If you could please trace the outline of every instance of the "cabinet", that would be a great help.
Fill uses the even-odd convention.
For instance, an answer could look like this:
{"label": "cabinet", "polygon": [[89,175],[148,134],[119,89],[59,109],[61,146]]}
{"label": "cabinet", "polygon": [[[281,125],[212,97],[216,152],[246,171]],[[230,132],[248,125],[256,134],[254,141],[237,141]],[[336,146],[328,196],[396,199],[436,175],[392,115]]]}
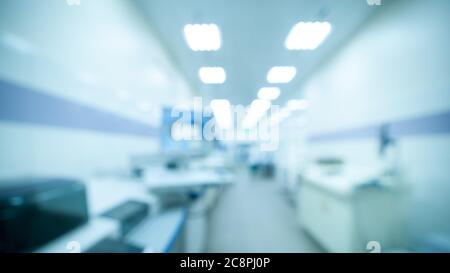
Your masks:
{"label": "cabinet", "polygon": [[298,216],[300,224],[306,232],[314,238],[328,252],[369,252],[366,248],[367,244],[372,241],[379,242],[382,249],[392,249],[401,246],[404,241],[402,204],[400,192],[392,187],[369,182],[376,180],[368,178],[342,175],[337,176],[314,175],[303,178],[297,194]]}

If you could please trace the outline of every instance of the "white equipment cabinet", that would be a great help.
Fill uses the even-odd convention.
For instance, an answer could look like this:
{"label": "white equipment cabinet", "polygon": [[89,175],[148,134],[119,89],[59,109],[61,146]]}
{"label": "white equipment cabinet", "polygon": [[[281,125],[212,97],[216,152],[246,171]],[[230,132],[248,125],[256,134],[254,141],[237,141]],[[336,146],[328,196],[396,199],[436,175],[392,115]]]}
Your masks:
{"label": "white equipment cabinet", "polygon": [[344,174],[336,175],[326,175],[310,172],[301,179],[297,200],[299,221],[304,230],[314,238],[328,252],[368,252],[368,243],[374,241],[378,242],[382,249],[391,249],[401,246],[404,240],[403,219],[401,195],[398,189],[393,187],[393,180],[387,178],[379,180],[382,184],[372,184],[370,176]]}

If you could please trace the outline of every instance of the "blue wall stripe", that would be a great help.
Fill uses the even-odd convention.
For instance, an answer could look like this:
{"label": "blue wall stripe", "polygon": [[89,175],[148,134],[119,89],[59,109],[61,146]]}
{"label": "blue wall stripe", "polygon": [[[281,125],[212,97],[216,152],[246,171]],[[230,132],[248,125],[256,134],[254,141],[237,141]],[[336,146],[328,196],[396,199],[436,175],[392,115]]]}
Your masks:
{"label": "blue wall stripe", "polygon": [[365,126],[367,127],[355,128],[349,129],[326,133],[314,135],[309,138],[310,141],[332,141],[349,139],[368,138],[377,136],[379,131],[379,126]]}
{"label": "blue wall stripe", "polygon": [[441,134],[446,134],[450,133],[450,111],[446,112],[397,121],[388,121],[381,124],[348,129],[332,132],[314,135],[308,139],[313,142],[318,141],[334,141],[350,139],[371,138],[379,136],[381,127],[384,125],[388,126],[389,135],[396,137],[412,135]]}
{"label": "blue wall stripe", "polygon": [[0,79],[0,120],[61,127],[70,128],[91,130],[109,133],[115,133],[154,137],[159,136],[159,129],[155,127],[129,119],[104,111],[41,92],[9,82]]}
{"label": "blue wall stripe", "polygon": [[448,112],[431,115],[419,117],[418,118],[405,120],[393,123],[390,129],[392,135],[395,136],[411,135],[422,134],[443,134],[450,133],[450,111]]}

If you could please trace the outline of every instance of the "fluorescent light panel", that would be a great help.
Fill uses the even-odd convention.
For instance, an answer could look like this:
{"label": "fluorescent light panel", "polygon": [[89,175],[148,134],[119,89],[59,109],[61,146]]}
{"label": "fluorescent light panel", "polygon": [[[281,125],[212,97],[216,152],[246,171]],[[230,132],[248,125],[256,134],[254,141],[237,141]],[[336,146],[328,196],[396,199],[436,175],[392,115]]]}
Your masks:
{"label": "fluorescent light panel", "polygon": [[210,106],[213,110],[214,116],[219,127],[223,129],[227,129],[231,128],[232,124],[231,107],[230,103],[228,100],[222,99],[211,100]]}
{"label": "fluorescent light panel", "polygon": [[313,50],[319,47],[326,38],[330,33],[332,29],[331,23],[327,22],[299,22],[292,28],[285,42],[285,45],[288,50]]}
{"label": "fluorescent light panel", "polygon": [[258,97],[259,99],[268,100],[275,100],[280,96],[281,92],[281,90],[277,87],[264,87],[260,89],[258,93]]}
{"label": "fluorescent light panel", "polygon": [[203,67],[199,69],[199,76],[202,82],[206,84],[223,84],[226,80],[226,74],[225,70],[221,67]]}
{"label": "fluorescent light panel", "polygon": [[219,28],[216,24],[187,24],[184,28],[184,35],[187,43],[190,48],[194,51],[216,51],[220,49],[221,45],[221,34]]}
{"label": "fluorescent light panel", "polygon": [[270,69],[267,76],[267,80],[268,82],[273,84],[282,83],[288,83],[293,80],[293,79],[296,75],[297,71],[295,67],[293,66],[275,66]]}
{"label": "fluorescent light panel", "polygon": [[263,113],[269,109],[270,109],[271,105],[271,102],[267,100],[259,99],[257,99],[253,101],[250,108],[250,111],[253,111],[257,113]]}

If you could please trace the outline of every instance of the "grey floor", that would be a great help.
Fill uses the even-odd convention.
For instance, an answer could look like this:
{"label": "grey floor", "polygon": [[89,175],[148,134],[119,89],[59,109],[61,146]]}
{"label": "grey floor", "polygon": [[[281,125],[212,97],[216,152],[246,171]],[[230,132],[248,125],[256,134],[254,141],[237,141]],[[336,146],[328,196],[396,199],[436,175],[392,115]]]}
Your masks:
{"label": "grey floor", "polygon": [[237,183],[224,191],[211,215],[209,231],[208,252],[315,252],[321,252],[320,247],[308,236],[303,232],[298,223],[294,206],[290,204],[286,195],[282,190],[280,185],[274,181],[253,177],[243,171],[239,176]]}

